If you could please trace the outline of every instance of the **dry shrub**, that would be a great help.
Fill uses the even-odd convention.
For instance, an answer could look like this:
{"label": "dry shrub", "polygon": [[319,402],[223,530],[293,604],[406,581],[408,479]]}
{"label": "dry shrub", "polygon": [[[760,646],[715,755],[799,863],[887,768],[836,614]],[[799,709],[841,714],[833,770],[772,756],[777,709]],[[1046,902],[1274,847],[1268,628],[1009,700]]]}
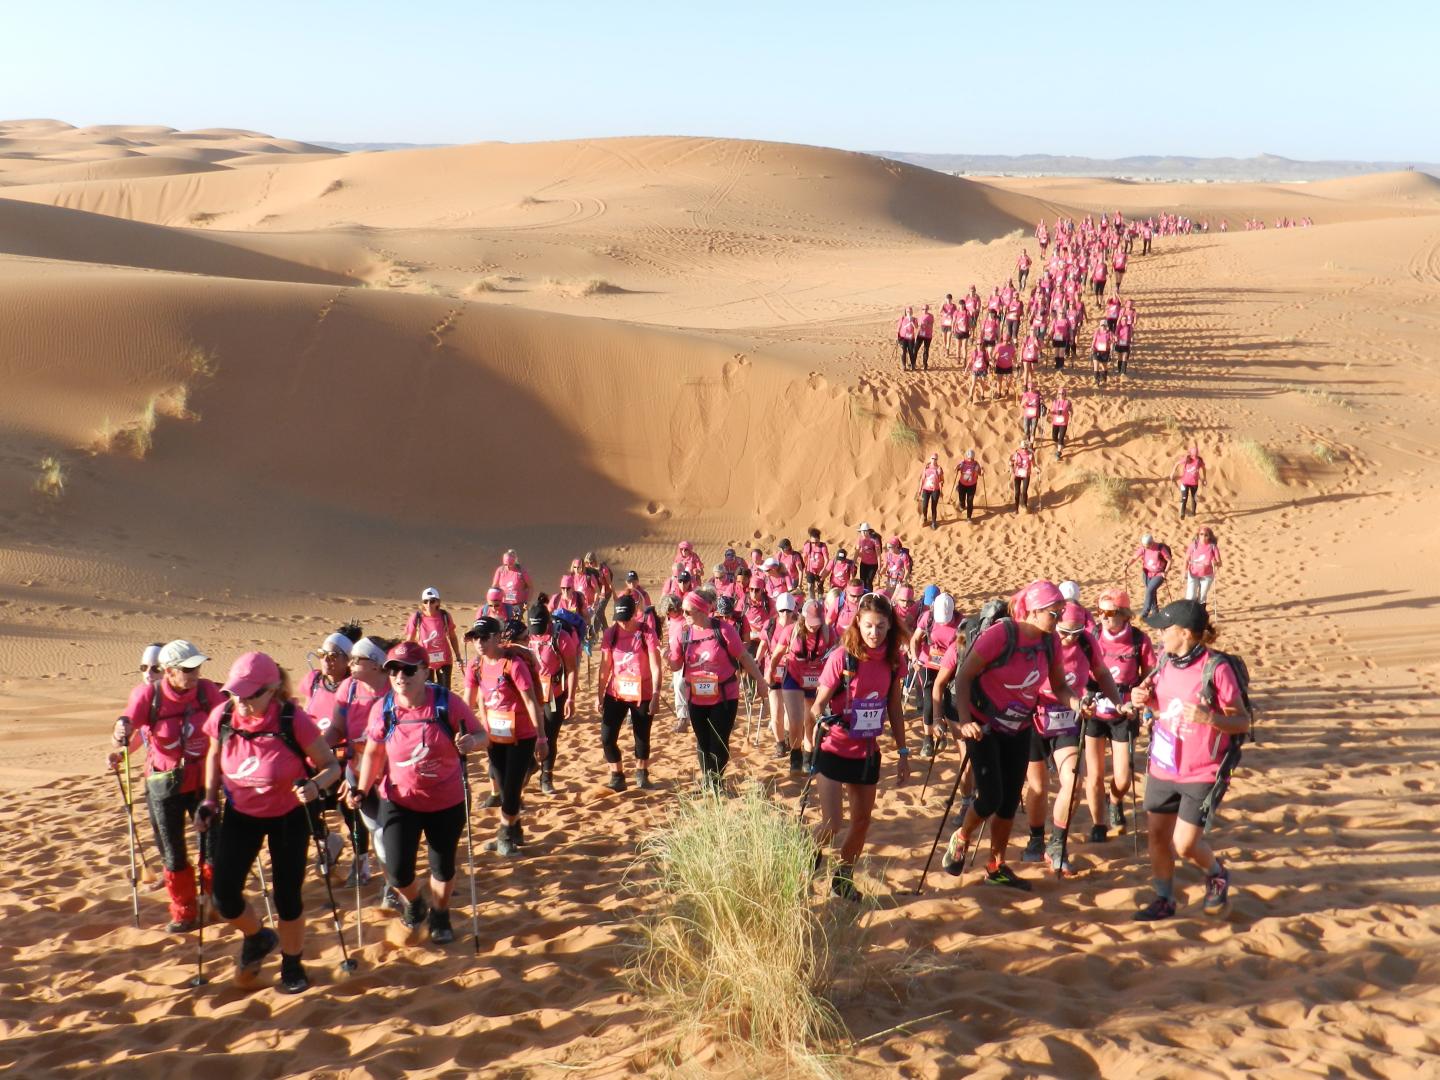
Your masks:
{"label": "dry shrub", "polygon": [[790,807],[768,801],[759,785],[749,784],[732,800],[710,792],[680,799],[668,824],[643,841],[632,875],[654,876],[652,890],[658,911],[640,920],[640,941],[626,972],[627,980],[645,996],[661,1027],[672,1037],[677,1056],[698,1045],[714,1044],[753,1063],[761,1076],[788,1072],[828,1077],[835,1048],[849,1039],[843,1022],[827,997],[841,971],[852,977],[860,965],[845,944],[858,942],[857,920],[863,908],[843,901],[821,902],[812,897],[813,841]]}
{"label": "dry shrub", "polygon": [[1264,445],[1254,440],[1243,440],[1238,444],[1241,451],[1247,456],[1258,472],[1269,482],[1277,485],[1282,482],[1279,459],[1276,454]]}
{"label": "dry shrub", "polygon": [[64,494],[65,482],[64,466],[56,456],[48,455],[41,459],[37,478],[33,489],[38,493],[49,498],[58,499]]}
{"label": "dry shrub", "polygon": [[1093,471],[1087,471],[1082,477],[1082,482],[1086,491],[1096,495],[1103,509],[1109,517],[1117,519],[1121,517],[1128,504],[1128,488],[1125,482],[1119,478]]}

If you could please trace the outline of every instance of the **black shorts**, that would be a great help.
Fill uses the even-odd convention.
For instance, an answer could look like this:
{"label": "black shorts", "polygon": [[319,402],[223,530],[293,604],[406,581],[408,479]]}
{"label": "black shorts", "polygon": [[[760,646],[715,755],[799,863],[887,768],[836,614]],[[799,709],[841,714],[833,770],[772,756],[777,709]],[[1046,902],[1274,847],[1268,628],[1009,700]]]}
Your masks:
{"label": "black shorts", "polygon": [[881,757],[878,748],[865,758],[850,758],[842,757],[821,749],[816,755],[816,768],[819,775],[838,783],[874,786],[879,781]]}
{"label": "black shorts", "polygon": [[1058,749],[1078,747],[1080,740],[1080,732],[1054,736],[1047,736],[1032,728],[1028,760],[1033,763],[1048,761]]}
{"label": "black shorts", "polygon": [[1203,825],[1202,805],[1214,785],[1210,782],[1198,782],[1182,783],[1146,775],[1144,787],[1144,809],[1151,814],[1178,814],[1181,820],[1195,826]]}
{"label": "black shorts", "polygon": [[1013,374],[1013,367],[1000,367],[998,366],[994,369],[997,376],[1008,376]]}
{"label": "black shorts", "polygon": [[823,583],[821,575],[813,573],[806,572],[806,580],[807,586],[813,589],[821,587]]}
{"label": "black shorts", "polygon": [[1085,736],[1092,738],[1103,738],[1119,743],[1127,743],[1131,741],[1132,735],[1131,721],[1122,717],[1114,720],[1107,720],[1091,717],[1085,721]]}

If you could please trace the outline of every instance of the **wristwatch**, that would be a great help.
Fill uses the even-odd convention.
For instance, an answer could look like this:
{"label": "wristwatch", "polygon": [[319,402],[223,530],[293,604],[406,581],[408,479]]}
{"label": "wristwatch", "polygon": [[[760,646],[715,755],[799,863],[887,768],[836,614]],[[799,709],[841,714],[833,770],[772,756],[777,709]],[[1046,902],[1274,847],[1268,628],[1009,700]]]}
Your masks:
{"label": "wristwatch", "polygon": [[907,757],[910,755],[910,751],[908,747],[902,746],[897,751],[898,755],[902,757]]}

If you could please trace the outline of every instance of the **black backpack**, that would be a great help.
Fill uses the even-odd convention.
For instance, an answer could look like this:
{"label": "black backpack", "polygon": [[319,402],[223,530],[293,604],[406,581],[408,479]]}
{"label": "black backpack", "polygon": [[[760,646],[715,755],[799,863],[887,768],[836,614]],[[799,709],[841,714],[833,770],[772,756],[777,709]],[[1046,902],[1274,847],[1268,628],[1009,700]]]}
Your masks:
{"label": "black backpack", "polygon": [[[1015,620],[1007,615],[992,617],[986,625],[984,618],[985,613],[993,609],[1004,601],[993,601],[982,610],[978,621],[982,624],[973,637],[967,635],[964,653],[960,663],[962,667],[972,650],[975,642],[983,631],[998,622],[1005,628],[1006,641],[1000,654],[988,664],[986,670],[1004,666],[1013,656],[1019,647],[1019,631]],[[1000,710],[980,687],[980,681],[978,677],[971,682],[971,703],[987,717],[999,716]],[[1054,634],[1046,634],[1038,647],[1044,652],[1047,672],[1054,655]]]}
{"label": "black backpack", "polygon": [[[1249,733],[1250,742],[1259,742],[1254,738],[1255,714],[1250,694],[1250,676],[1247,665],[1241,657],[1217,650],[1212,647],[1208,652],[1202,671],[1200,697],[1212,707],[1215,701],[1215,673],[1222,663],[1229,666],[1236,680],[1240,695],[1241,703],[1250,719],[1251,729]],[[1232,742],[1238,745],[1246,741],[1247,735],[1243,733],[1231,736]]]}
{"label": "black backpack", "polygon": [[224,705],[219,726],[219,743],[222,748],[227,740],[234,734],[250,742],[260,738],[278,738],[301,762],[307,776],[312,778],[317,772],[296,737],[294,730],[295,702],[286,701],[280,712],[278,732],[250,732],[234,729],[232,722],[234,703],[233,698]]}

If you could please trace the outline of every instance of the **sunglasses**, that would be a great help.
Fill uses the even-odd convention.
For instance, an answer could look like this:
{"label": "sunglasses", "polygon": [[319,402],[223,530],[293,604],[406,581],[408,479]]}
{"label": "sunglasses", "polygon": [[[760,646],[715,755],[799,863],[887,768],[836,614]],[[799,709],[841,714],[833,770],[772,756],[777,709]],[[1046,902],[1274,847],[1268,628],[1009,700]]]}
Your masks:
{"label": "sunglasses", "polygon": [[414,664],[403,664],[394,663],[387,664],[385,669],[389,675],[393,676],[397,674],[400,674],[407,678],[413,677],[419,669],[419,666]]}
{"label": "sunglasses", "polygon": [[1064,637],[1076,637],[1083,633],[1084,627],[1069,628],[1057,626],[1056,630],[1058,634]]}
{"label": "sunglasses", "polygon": [[430,598],[422,601],[423,604],[437,604],[441,601],[437,598]]}
{"label": "sunglasses", "polygon": [[140,673],[160,673],[164,670],[162,666],[157,664],[152,666],[144,665],[142,664],[139,668]]}
{"label": "sunglasses", "polygon": [[250,695],[232,694],[236,699],[247,704],[258,700],[274,688],[269,687],[264,687]]}

